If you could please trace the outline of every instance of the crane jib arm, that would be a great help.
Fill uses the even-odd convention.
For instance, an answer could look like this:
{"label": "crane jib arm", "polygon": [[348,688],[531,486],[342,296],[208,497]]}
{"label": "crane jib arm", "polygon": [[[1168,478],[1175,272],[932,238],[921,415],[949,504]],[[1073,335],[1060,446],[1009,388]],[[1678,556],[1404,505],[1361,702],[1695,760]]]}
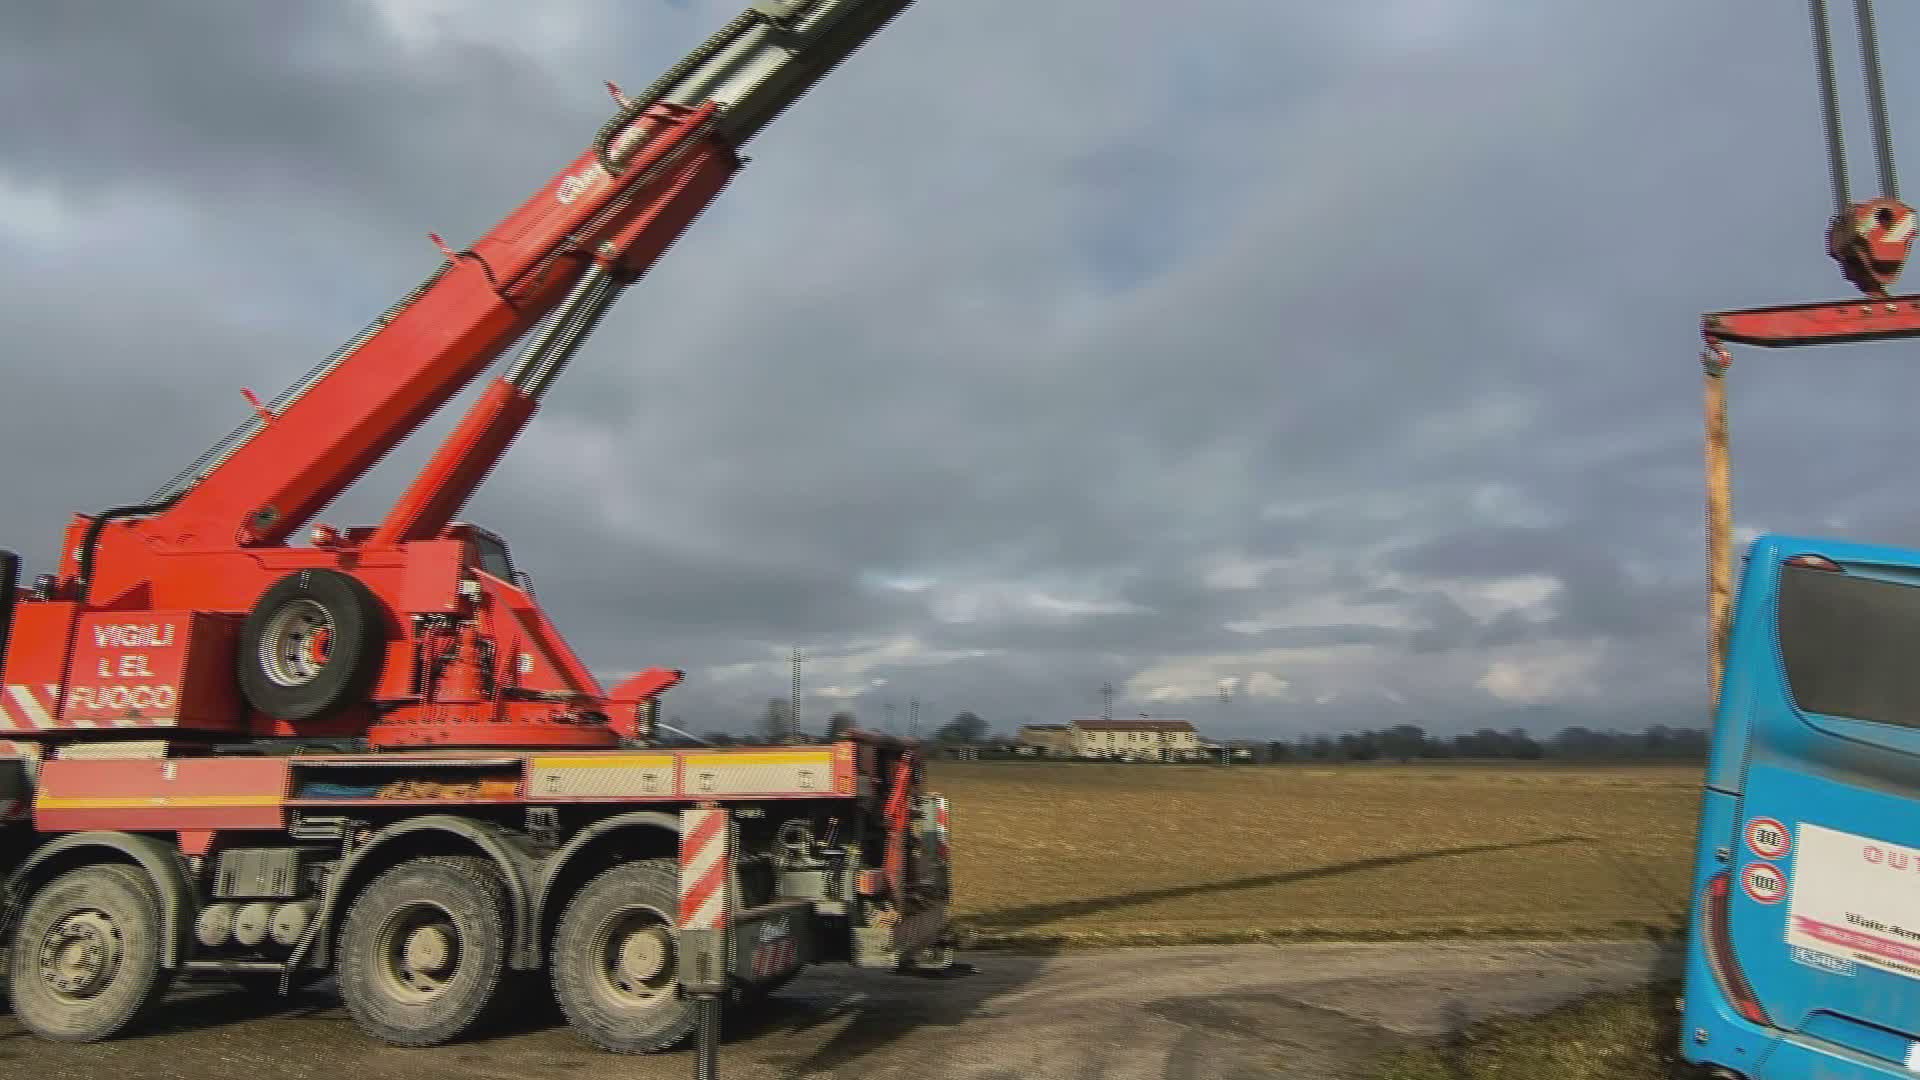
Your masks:
{"label": "crane jib arm", "polygon": [[[586,329],[624,285],[645,272],[723,188],[740,163],[738,147],[909,5],[908,0],[766,0],[747,11],[621,108],[586,151],[471,247],[449,254],[449,264],[365,334],[177,480],[164,509],[128,526],[148,543],[175,548],[258,547],[280,545],[571,297],[595,266],[613,280]],[[382,540],[420,538],[457,511],[518,430],[582,333],[573,334],[566,355],[545,358],[530,384],[494,387],[381,528]]]}
{"label": "crane jib arm", "polygon": [[[167,510],[145,522],[140,531],[182,546],[271,545],[283,541],[341,493],[555,307],[594,258],[615,254],[627,274],[643,271],[711,199],[739,164],[736,155],[710,135],[711,108],[680,115],[648,115],[635,122],[656,134],[624,184],[603,176],[588,152],[472,247],[455,255],[449,268],[392,321],[269,421]],[[623,250],[611,246],[623,238],[631,244]]]}

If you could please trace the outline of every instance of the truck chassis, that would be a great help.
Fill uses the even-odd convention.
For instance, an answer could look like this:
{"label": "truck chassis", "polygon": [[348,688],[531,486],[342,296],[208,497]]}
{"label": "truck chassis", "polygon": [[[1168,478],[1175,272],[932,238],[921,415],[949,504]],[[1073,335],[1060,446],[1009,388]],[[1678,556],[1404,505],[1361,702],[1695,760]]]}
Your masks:
{"label": "truck chassis", "polygon": [[[464,1036],[511,1004],[543,970],[571,1026],[600,1048],[628,1054],[674,1047],[693,1030],[694,1012],[682,986],[695,971],[736,1000],[771,991],[812,963],[933,969],[949,964],[947,811],[943,798],[920,793],[921,762],[912,743],[861,732],[832,745],[697,749],[273,755],[251,745],[229,754],[165,743],[69,743],[41,761],[37,745],[17,744],[0,762],[0,929],[15,1016],[41,1036],[74,1042],[102,1039],[134,1025],[177,976],[222,976],[277,993],[331,971],[355,1020],[369,1035],[399,1045],[431,1045]],[[689,924],[723,932],[683,943]],[[684,824],[705,813],[703,837]]]}

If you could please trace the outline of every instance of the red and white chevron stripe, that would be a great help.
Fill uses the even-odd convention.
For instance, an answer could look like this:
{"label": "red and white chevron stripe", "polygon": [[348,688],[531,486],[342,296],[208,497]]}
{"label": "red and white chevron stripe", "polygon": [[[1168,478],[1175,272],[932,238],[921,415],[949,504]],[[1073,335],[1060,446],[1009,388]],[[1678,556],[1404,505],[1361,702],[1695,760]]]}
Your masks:
{"label": "red and white chevron stripe", "polygon": [[62,715],[60,688],[57,684],[7,684],[0,687],[0,733],[13,732],[106,729],[169,728],[176,726],[177,720],[172,716],[106,716]]}
{"label": "red and white chevron stripe", "polygon": [[730,813],[724,809],[690,809],[683,812],[680,857],[680,928],[688,930],[720,930],[728,926],[731,832]]}
{"label": "red and white chevron stripe", "polygon": [[1904,244],[1915,237],[1917,214],[1909,209],[1904,215],[1898,217],[1886,228],[1885,239],[1888,243]]}
{"label": "red and white chevron stripe", "polygon": [[0,730],[29,731],[53,730],[68,726],[59,722],[59,686],[55,684],[34,685],[24,684],[7,684],[0,688]]}

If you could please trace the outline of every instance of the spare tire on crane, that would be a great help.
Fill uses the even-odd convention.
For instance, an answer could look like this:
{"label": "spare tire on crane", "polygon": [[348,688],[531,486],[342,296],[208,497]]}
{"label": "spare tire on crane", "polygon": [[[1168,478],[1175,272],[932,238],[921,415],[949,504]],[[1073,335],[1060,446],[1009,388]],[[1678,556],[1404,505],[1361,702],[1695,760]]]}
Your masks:
{"label": "spare tire on crane", "polygon": [[364,702],[379,671],[384,645],[380,605],[369,589],[354,576],[333,570],[313,569],[286,575],[263,593],[242,624],[237,652],[239,682],[246,701],[259,712],[287,722],[324,719],[347,707]]}

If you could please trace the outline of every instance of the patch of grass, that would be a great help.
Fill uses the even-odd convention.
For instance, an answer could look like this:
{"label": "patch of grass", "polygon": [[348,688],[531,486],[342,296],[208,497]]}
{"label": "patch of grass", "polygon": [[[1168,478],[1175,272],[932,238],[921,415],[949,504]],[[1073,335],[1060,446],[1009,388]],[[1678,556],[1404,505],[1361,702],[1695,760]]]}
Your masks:
{"label": "patch of grass", "polygon": [[1679,990],[1677,983],[1663,982],[1631,991],[1588,998],[1536,1018],[1495,1020],[1474,1025],[1438,1045],[1405,1051],[1381,1062],[1372,1080],[1539,1080],[1669,1080],[1677,1058],[1678,1016],[1673,1005]]}
{"label": "patch of grass", "polygon": [[958,922],[972,944],[1016,948],[1096,945],[1433,937],[1634,937],[1670,933],[1682,924],[1700,777],[1698,768],[1665,766],[1464,765],[1207,767],[1018,763],[938,763],[930,784],[952,798]]}

